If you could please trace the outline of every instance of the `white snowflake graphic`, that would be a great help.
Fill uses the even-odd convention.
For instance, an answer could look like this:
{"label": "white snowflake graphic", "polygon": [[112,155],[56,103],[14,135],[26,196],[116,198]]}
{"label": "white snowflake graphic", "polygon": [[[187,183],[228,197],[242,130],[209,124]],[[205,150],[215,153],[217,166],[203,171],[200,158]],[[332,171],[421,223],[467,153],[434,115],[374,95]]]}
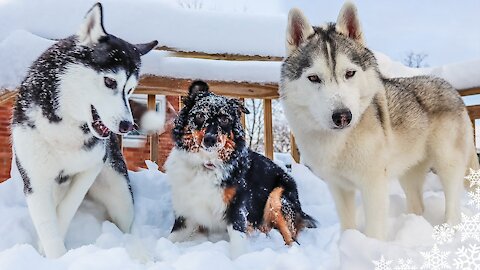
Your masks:
{"label": "white snowflake graphic", "polygon": [[474,185],[480,186],[480,169],[476,171],[470,168],[470,174],[464,178],[470,181],[470,187],[476,186]]}
{"label": "white snowflake graphic", "polygon": [[393,270],[390,265],[391,265],[393,261],[391,260],[385,260],[384,256],[382,255],[380,259],[381,260],[376,261],[374,260],[372,261],[375,266],[374,270]]}
{"label": "white snowflake graphic", "polygon": [[413,265],[413,263],[411,259],[399,259],[398,262],[397,266],[394,267],[394,270],[416,270],[418,269],[417,266]]}
{"label": "white snowflake graphic", "polygon": [[441,244],[448,243],[452,242],[455,232],[455,231],[449,224],[445,223],[443,224],[434,226],[434,228],[432,236],[434,240],[435,240],[437,244]]}
{"label": "white snowflake graphic", "polygon": [[454,227],[457,230],[461,232],[461,240],[462,242],[468,239],[473,239],[477,241],[480,241],[480,213],[473,215],[474,216],[469,216],[463,213],[461,214],[462,218],[461,217],[462,222]]}
{"label": "white snowflake graphic", "polygon": [[480,245],[475,244],[471,244],[468,248],[465,248],[465,246],[460,247],[455,254],[458,256],[454,259],[454,266],[456,269],[467,270],[480,270]]}
{"label": "white snowflake graphic", "polygon": [[468,196],[470,199],[468,203],[468,205],[473,205],[475,208],[480,210],[480,186],[477,186],[474,191],[468,192]]}
{"label": "white snowflake graphic", "polygon": [[420,252],[424,258],[424,263],[421,268],[422,269],[436,270],[441,269],[451,269],[449,264],[447,260],[450,253],[451,252],[445,251],[440,251],[437,245],[435,243],[433,247],[430,251],[426,252]]}

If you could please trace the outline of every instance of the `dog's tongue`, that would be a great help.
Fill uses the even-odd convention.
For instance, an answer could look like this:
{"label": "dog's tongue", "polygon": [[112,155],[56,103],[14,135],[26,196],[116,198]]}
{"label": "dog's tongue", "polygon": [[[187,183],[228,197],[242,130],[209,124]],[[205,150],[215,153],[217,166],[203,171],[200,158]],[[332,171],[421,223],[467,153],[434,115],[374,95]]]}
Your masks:
{"label": "dog's tongue", "polygon": [[216,166],[212,163],[212,162],[208,161],[204,163],[204,167],[211,170],[215,169]]}

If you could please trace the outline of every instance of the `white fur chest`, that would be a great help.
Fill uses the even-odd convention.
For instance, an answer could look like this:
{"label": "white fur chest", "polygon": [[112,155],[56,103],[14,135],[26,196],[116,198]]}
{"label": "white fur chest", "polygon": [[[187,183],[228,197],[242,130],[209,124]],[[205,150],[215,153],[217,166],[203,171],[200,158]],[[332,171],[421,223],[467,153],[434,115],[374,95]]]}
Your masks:
{"label": "white fur chest", "polygon": [[13,141],[16,155],[20,158],[22,162],[29,162],[26,160],[40,160],[53,171],[63,170],[63,173],[71,175],[90,168],[101,162],[105,154],[105,145],[104,141],[100,141],[89,148],[85,148],[85,143],[91,138],[92,134],[85,134],[80,127],[81,123],[64,118],[63,120],[57,123],[51,123],[41,115],[40,109],[29,112],[30,119],[34,119],[35,128],[12,127]]}
{"label": "white fur chest", "polygon": [[207,169],[203,166],[206,156],[199,153],[188,153],[182,150],[173,149],[166,162],[166,169],[172,190],[172,201],[174,210],[177,216],[182,216],[190,221],[214,230],[222,230],[226,228],[226,224],[223,217],[226,209],[226,205],[223,200],[223,190],[220,186],[221,181],[224,177],[226,171],[219,166],[215,170]]}

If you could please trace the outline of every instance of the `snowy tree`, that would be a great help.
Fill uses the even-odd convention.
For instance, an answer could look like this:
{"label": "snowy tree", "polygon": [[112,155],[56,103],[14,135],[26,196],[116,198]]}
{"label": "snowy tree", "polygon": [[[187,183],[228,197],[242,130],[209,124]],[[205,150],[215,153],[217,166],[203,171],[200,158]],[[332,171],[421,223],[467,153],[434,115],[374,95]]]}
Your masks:
{"label": "snowy tree", "polygon": [[[246,115],[246,130],[247,144],[253,151],[262,152],[264,149],[264,116],[263,101],[258,99],[245,99],[245,105],[250,112],[250,114]],[[280,102],[277,100],[273,100],[272,104],[274,152],[290,152],[290,130],[282,109]]]}
{"label": "snowy tree", "polygon": [[416,53],[412,51],[410,51],[405,57],[403,60],[403,64],[407,65],[406,66],[418,68],[424,67],[428,67],[428,62],[427,64],[425,60],[428,56],[428,54],[422,53]]}

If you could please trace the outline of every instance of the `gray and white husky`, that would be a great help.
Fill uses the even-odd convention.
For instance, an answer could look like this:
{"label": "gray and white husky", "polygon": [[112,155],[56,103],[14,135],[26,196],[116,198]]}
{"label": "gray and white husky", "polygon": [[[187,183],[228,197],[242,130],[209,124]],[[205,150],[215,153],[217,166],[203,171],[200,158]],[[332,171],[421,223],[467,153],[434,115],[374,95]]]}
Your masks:
{"label": "gray and white husky", "polygon": [[381,75],[374,55],[365,45],[356,9],[352,3],[345,3],[336,22],[319,27],[312,27],[299,9],[292,9],[289,14],[286,39],[287,56],[282,65],[280,91],[282,103],[291,128],[297,140],[303,161],[318,176],[327,182],[334,199],[343,230],[356,228],[355,193],[358,188],[362,196],[365,212],[365,234],[383,240],[386,236],[386,223],[389,205],[388,179],[398,178],[406,194],[408,211],[417,214],[423,213],[422,189],[426,174],[432,169],[438,174],[445,192],[445,213],[447,223],[459,222],[460,200],[464,175],[469,167],[476,169],[478,165],[473,139],[472,127],[464,103],[455,89],[444,80],[426,76],[388,79]]}
{"label": "gray and white husky", "polygon": [[48,258],[59,257],[66,252],[64,239],[70,223],[87,192],[92,199],[104,205],[111,220],[124,232],[129,232],[134,217],[133,202],[126,166],[114,133],[123,134],[133,129],[133,120],[128,99],[138,82],[141,57],[157,45],[157,40],[147,44],[134,45],[107,33],[103,27],[102,8],[101,4],[96,4],[89,11],[77,34],[59,41],[43,53],[32,65],[25,79],[21,84],[13,115],[12,130],[13,147],[16,164],[24,182],[24,190],[30,214],[39,238],[39,243]]}

